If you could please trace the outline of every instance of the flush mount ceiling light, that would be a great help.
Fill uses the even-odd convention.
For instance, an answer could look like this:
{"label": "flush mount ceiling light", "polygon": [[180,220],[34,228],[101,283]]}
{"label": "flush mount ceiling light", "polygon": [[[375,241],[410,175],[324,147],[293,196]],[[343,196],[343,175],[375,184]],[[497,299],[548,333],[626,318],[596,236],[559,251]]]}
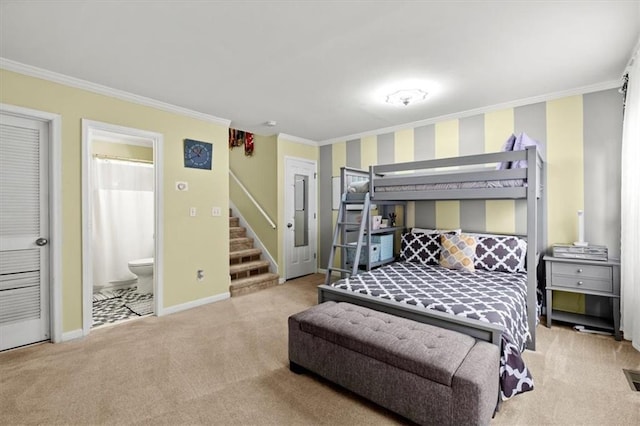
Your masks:
{"label": "flush mount ceiling light", "polygon": [[423,90],[415,88],[416,89],[406,89],[398,90],[386,96],[386,102],[390,104],[403,106],[407,106],[410,104],[423,101],[425,100],[428,93]]}

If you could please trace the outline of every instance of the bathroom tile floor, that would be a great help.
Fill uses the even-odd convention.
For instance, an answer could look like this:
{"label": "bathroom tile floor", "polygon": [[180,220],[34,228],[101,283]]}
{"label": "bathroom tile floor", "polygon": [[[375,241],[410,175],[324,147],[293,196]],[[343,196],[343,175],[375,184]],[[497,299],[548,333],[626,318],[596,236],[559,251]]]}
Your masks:
{"label": "bathroom tile floor", "polygon": [[152,305],[153,294],[139,294],[135,292],[135,288],[112,290],[94,294],[93,301],[93,320],[92,327],[97,327],[108,324],[112,324],[121,321],[144,316],[129,308],[134,307],[139,313],[143,313],[147,311],[135,308],[145,304],[144,301]]}

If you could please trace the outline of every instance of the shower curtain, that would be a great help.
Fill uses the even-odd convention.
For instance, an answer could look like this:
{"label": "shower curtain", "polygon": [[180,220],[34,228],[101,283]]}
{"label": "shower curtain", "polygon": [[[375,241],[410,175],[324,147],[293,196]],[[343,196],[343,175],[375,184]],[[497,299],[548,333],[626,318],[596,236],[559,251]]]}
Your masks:
{"label": "shower curtain", "polygon": [[640,196],[638,189],[640,182],[640,170],[637,163],[640,158],[640,38],[637,43],[627,69],[628,75],[628,84],[626,88],[626,103],[624,112],[623,129],[621,173],[622,186],[621,192],[621,328],[624,333],[624,338],[631,341],[634,348],[640,352],[640,265],[638,261],[640,256]]}
{"label": "shower curtain", "polygon": [[94,158],[93,169],[93,204],[92,208],[93,254],[93,280],[94,290],[107,286],[122,284],[135,278],[128,268],[128,261],[137,259],[153,257],[154,241],[154,176],[153,165],[126,161]]}

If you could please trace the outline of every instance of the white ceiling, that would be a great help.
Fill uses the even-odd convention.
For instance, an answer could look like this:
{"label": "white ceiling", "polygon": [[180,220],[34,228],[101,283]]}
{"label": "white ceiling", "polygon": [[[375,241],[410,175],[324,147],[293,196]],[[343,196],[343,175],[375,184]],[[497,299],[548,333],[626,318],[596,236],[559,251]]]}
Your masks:
{"label": "white ceiling", "polygon": [[[315,141],[325,141],[494,105],[587,87],[612,86],[621,76],[640,34],[640,1],[206,1],[22,1],[0,0],[0,57],[230,120],[232,127],[261,134],[284,133]],[[416,79],[429,83],[429,101],[404,107],[390,106],[373,97],[375,93],[397,80]],[[278,121],[276,127],[265,127],[266,120]]]}

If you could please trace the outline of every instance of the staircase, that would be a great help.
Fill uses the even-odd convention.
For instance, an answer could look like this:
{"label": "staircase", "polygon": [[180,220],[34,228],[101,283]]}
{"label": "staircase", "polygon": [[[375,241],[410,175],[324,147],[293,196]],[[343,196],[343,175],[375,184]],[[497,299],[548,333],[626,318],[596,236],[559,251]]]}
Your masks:
{"label": "staircase", "polygon": [[230,266],[229,271],[231,279],[229,290],[232,297],[250,293],[277,285],[279,281],[279,275],[269,271],[270,264],[269,261],[261,259],[262,251],[258,248],[254,248],[254,243],[253,239],[246,236],[246,229],[239,226],[239,217],[232,217],[230,209],[229,225],[230,233],[230,251],[229,258]]}

